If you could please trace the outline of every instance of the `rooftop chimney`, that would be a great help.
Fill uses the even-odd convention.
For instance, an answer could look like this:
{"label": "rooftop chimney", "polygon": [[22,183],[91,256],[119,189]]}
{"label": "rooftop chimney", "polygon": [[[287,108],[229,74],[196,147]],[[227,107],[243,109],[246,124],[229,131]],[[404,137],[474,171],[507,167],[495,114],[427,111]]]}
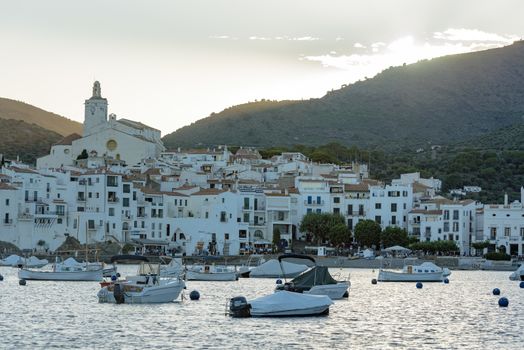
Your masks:
{"label": "rooftop chimney", "polygon": [[508,197],[507,193],[505,193],[504,198],[504,206],[507,206],[508,204]]}

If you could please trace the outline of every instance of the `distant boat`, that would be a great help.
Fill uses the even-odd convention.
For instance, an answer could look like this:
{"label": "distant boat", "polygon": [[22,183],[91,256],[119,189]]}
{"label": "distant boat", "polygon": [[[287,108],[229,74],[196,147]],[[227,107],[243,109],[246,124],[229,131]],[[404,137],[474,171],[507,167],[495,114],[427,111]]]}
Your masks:
{"label": "distant boat", "polygon": [[56,262],[54,267],[55,271],[60,271],[64,272],[71,271],[97,270],[102,269],[103,277],[110,277],[117,272],[116,266],[106,265],[100,262],[79,262],[72,257],[70,257],[62,262]]}
{"label": "distant boat", "polygon": [[127,276],[125,280],[119,281],[114,281],[102,287],[97,294],[100,303],[119,303],[134,304],[157,303],[166,303],[174,301],[180,294],[185,287],[185,283],[180,277],[172,278],[165,278],[161,276],[160,264],[154,264],[149,262],[147,258],[141,256],[125,255],[115,256],[110,261],[115,262],[124,260],[141,261],[137,275]]}
{"label": "distant boat", "polygon": [[46,265],[50,262],[45,259],[39,259],[33,256],[29,257],[30,258],[21,257],[17,255],[11,255],[5,259],[0,260],[0,266],[8,266],[17,267],[22,266],[32,268],[39,268]]}
{"label": "distant boat", "polygon": [[510,274],[509,279],[515,281],[524,281],[524,264],[521,264],[517,270]]}
{"label": "distant boat", "polygon": [[238,276],[237,272],[226,266],[222,266],[210,265],[207,264],[202,266],[194,266],[187,269],[186,274],[186,280],[191,281],[233,281],[238,280]]}
{"label": "distant boat", "polygon": [[19,279],[32,280],[59,281],[99,281],[103,280],[103,269],[95,270],[64,271],[52,271],[32,270],[21,268],[18,272]]}
{"label": "distant boat", "polygon": [[284,261],[281,263],[276,259],[272,259],[258,266],[251,269],[249,273],[249,278],[292,278],[297,276],[309,268],[307,265],[301,264],[297,264]]}
{"label": "distant boat", "polygon": [[443,269],[430,262],[425,262],[420,265],[415,265],[409,264],[405,265],[401,271],[386,270],[381,268],[378,275],[378,281],[385,282],[441,282],[448,276],[451,274],[450,270],[446,268]]}
{"label": "distant boat", "polygon": [[325,315],[329,314],[329,307],[334,303],[328,296],[322,295],[315,295],[301,294],[285,291],[275,293],[255,299],[248,303],[245,297],[237,297],[230,299],[228,312],[231,317],[278,317],[315,316]]}

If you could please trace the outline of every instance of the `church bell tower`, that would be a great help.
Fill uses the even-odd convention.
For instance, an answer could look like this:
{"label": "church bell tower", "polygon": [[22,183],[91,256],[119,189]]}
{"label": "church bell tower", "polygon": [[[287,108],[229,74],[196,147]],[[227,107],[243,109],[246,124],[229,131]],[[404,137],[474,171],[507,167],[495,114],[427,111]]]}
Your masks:
{"label": "church bell tower", "polygon": [[85,101],[85,109],[83,129],[83,135],[84,137],[91,134],[95,132],[102,126],[107,122],[107,108],[108,104],[107,99],[101,96],[101,87],[99,82],[95,81],[93,85],[92,93],[92,97]]}

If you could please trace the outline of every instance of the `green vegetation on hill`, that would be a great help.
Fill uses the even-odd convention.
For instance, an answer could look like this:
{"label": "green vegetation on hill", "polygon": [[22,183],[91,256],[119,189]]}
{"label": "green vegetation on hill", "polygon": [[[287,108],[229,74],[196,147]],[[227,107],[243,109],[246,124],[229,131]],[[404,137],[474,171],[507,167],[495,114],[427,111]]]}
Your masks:
{"label": "green vegetation on hill", "polygon": [[6,159],[15,159],[18,155],[21,161],[34,163],[38,157],[48,154],[51,145],[64,138],[57,133],[43,128],[34,124],[30,124],[20,120],[4,119],[0,119],[0,154],[3,154]]}
{"label": "green vegetation on hill", "polygon": [[313,146],[334,142],[368,148],[379,148],[387,151],[417,148],[429,144],[444,145],[474,138],[499,128],[521,123],[524,116],[524,41],[502,48],[426,60],[410,65],[389,68],[372,79],[368,79],[329,93],[322,98],[303,101],[265,102],[251,103],[233,107],[196,122],[164,137],[167,148],[223,144],[268,147],[272,145],[290,146],[297,143]]}
{"label": "green vegetation on hill", "polygon": [[36,107],[22,102],[4,98],[0,98],[0,119],[9,119],[20,120],[30,124],[35,124],[45,129],[50,130],[64,136],[74,133],[82,134],[82,124]]}
{"label": "green vegetation on hill", "polygon": [[382,150],[367,150],[354,147],[346,147],[336,143],[332,143],[317,147],[311,147],[299,145],[291,147],[276,147],[260,150],[261,155],[265,158],[288,151],[302,153],[314,161],[342,164],[354,161],[369,163],[371,176],[376,179],[388,182],[399,177],[401,173],[420,172],[423,178],[434,177],[443,180],[443,191],[447,192],[451,189],[467,186],[480,186],[483,190],[477,194],[471,194],[467,197],[487,203],[501,203],[505,191],[513,199],[519,198],[520,187],[524,185],[524,148],[520,145],[524,137],[524,127],[516,127],[507,129],[520,140],[513,143],[509,142],[502,148],[497,148],[496,143],[499,131],[482,137],[482,142],[476,140],[471,143],[472,147],[466,148],[462,145],[439,147],[433,150],[429,147],[421,152],[405,151],[386,152]]}

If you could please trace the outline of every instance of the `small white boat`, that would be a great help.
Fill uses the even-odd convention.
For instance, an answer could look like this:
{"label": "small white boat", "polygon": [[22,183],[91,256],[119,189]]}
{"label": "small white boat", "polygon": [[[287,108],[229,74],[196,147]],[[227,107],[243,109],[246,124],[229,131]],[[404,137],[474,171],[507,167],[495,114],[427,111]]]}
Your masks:
{"label": "small white boat", "polygon": [[205,265],[201,266],[194,266],[190,268],[186,271],[186,280],[201,281],[233,281],[238,280],[238,276],[237,272],[227,267],[212,265]]}
{"label": "small white boat", "polygon": [[249,275],[250,278],[292,278],[297,276],[305,271],[309,268],[307,265],[301,264],[297,264],[284,261],[281,263],[276,259],[272,259],[250,270]]}
{"label": "small white boat", "polygon": [[524,264],[521,264],[517,270],[510,274],[509,279],[515,281],[524,281]]}
{"label": "small white boat", "polygon": [[244,297],[238,297],[232,298],[229,302],[229,315],[235,317],[277,317],[310,316],[317,316],[329,314],[329,307],[334,303],[328,296],[322,295],[312,295],[295,293],[286,291],[275,293],[255,299],[248,303]]}
{"label": "small white boat", "polygon": [[[127,276],[124,281],[115,281],[108,284],[101,288],[97,295],[100,303],[115,303],[120,304],[124,303],[131,304],[160,303],[166,303],[174,301],[180,294],[185,287],[184,281],[178,277],[176,278],[162,278],[160,274],[160,264],[155,264],[149,263],[145,257],[136,257],[132,260],[142,261],[137,276]],[[118,259],[112,260],[113,261],[123,260],[122,255]],[[125,260],[130,260],[129,256],[126,256]]]}
{"label": "small white boat", "polygon": [[341,299],[349,296],[348,292],[350,285],[349,277],[343,281],[338,281],[331,276],[327,267],[317,266],[314,258],[305,255],[289,254],[287,255],[281,255],[278,259],[281,263],[283,259],[289,258],[300,259],[306,259],[312,261],[315,265],[309,270],[301,274],[288,282],[278,284],[275,290],[276,292],[283,291],[287,291],[315,295],[327,295],[331,300]]}
{"label": "small white boat", "polygon": [[32,270],[21,268],[18,272],[19,279],[32,280],[59,281],[99,281],[103,280],[103,273],[102,269],[96,270],[65,271],[52,271]]}
{"label": "small white boat", "polygon": [[71,271],[85,271],[83,270],[89,271],[102,269],[103,277],[110,277],[116,273],[116,266],[108,266],[103,263],[99,262],[79,262],[72,257],[70,257],[62,262],[55,263],[54,269],[57,271],[64,271],[62,272]]}
{"label": "small white boat", "polygon": [[402,271],[385,270],[381,268],[378,275],[378,281],[385,282],[441,282],[448,276],[451,274],[450,270],[446,268],[443,269],[430,262],[425,262],[420,265],[413,265],[409,264],[404,266]]}

